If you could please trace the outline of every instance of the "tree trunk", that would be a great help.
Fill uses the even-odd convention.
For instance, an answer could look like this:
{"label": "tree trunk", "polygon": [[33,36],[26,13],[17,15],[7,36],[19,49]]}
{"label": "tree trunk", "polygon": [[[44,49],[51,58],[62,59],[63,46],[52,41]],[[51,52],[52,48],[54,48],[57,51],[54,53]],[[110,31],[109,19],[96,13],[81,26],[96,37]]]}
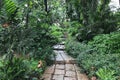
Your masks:
{"label": "tree trunk", "polygon": [[28,6],[27,7],[26,19],[26,27],[28,27],[29,21],[29,0],[27,3]]}
{"label": "tree trunk", "polygon": [[48,11],[47,0],[44,0],[45,10],[48,14]]}
{"label": "tree trunk", "polygon": [[0,0],[0,10],[1,12],[2,4],[2,0]]}
{"label": "tree trunk", "polygon": [[119,6],[120,4],[120,0],[119,1]]}

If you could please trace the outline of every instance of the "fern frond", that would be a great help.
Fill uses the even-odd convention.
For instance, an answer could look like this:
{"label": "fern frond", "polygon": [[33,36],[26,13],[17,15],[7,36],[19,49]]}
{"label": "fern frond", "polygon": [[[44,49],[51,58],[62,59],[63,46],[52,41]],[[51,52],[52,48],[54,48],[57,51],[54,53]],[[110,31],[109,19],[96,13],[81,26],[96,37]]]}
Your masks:
{"label": "fern frond", "polygon": [[16,12],[17,7],[15,3],[13,2],[15,1],[9,0],[4,0],[4,4],[6,12],[7,12],[7,16],[10,17],[13,13],[14,15],[15,10]]}

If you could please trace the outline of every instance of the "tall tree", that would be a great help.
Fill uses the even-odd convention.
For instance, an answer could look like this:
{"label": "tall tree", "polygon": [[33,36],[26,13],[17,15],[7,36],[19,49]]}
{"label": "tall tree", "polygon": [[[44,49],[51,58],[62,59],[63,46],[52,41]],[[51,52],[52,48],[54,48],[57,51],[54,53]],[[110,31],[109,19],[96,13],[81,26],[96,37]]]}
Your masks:
{"label": "tall tree", "polygon": [[119,6],[120,4],[120,0],[119,1]]}
{"label": "tall tree", "polygon": [[30,3],[31,2],[27,1],[27,7],[26,18],[26,27],[28,27],[29,21],[29,7]]}
{"label": "tall tree", "polygon": [[48,14],[48,9],[47,0],[44,0],[45,10]]}
{"label": "tall tree", "polygon": [[1,10],[2,4],[2,0],[0,0],[0,12]]}

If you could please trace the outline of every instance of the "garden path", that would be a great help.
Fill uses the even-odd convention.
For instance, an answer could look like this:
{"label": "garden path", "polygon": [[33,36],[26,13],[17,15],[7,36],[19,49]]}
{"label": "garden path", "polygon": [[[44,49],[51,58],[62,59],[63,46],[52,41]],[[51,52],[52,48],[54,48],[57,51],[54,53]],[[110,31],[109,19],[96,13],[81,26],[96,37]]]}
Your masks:
{"label": "garden path", "polygon": [[48,67],[43,75],[43,80],[88,80],[87,76],[86,75],[79,72],[79,68],[77,66],[75,62],[76,62],[75,59],[74,59],[68,55],[66,53],[64,50],[65,49],[64,42],[59,44],[58,44],[54,46],[53,46],[55,54],[56,54],[55,61],[54,59],[55,63],[56,64],[52,64],[54,65]]}

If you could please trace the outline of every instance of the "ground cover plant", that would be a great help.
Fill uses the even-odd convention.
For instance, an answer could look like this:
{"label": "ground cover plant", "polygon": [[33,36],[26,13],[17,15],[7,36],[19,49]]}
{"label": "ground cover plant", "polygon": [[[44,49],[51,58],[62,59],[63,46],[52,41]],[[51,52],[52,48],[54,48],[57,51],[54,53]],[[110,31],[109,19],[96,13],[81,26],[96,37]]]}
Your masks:
{"label": "ground cover plant", "polygon": [[[117,78],[118,79],[120,75],[119,76],[120,69],[119,64],[120,66],[119,60],[120,62],[120,56],[119,52],[120,48],[119,44],[120,44],[119,40],[120,32],[113,32],[115,33],[108,34],[104,34],[94,37],[95,38],[88,43],[87,44],[83,43],[78,43],[80,42],[75,41],[75,39],[71,39],[71,40],[69,39],[66,43],[66,50],[68,53],[70,55],[76,58],[77,58],[77,62],[80,67],[82,67],[83,70],[81,70],[90,76],[97,76],[101,79],[103,79],[103,77],[106,80],[112,78],[111,79],[113,78],[113,80]],[[108,73],[110,70],[110,74]],[[108,77],[108,75],[110,76],[112,77]],[[105,72],[106,74],[106,75],[104,74]],[[107,74],[106,72],[107,70]],[[103,75],[105,76],[102,76]],[[106,77],[106,79],[105,78]]]}
{"label": "ground cover plant", "polygon": [[42,66],[37,66],[39,65],[38,62],[40,61],[32,59],[31,60],[25,59],[23,58],[25,57],[20,57],[12,56],[12,54],[10,59],[8,56],[9,55],[5,56],[8,58],[2,58],[0,61],[0,80],[9,80],[7,79],[12,80],[17,80],[15,79],[20,80],[31,80],[35,79],[36,80],[40,79],[45,68],[45,64],[44,62],[40,65]]}

